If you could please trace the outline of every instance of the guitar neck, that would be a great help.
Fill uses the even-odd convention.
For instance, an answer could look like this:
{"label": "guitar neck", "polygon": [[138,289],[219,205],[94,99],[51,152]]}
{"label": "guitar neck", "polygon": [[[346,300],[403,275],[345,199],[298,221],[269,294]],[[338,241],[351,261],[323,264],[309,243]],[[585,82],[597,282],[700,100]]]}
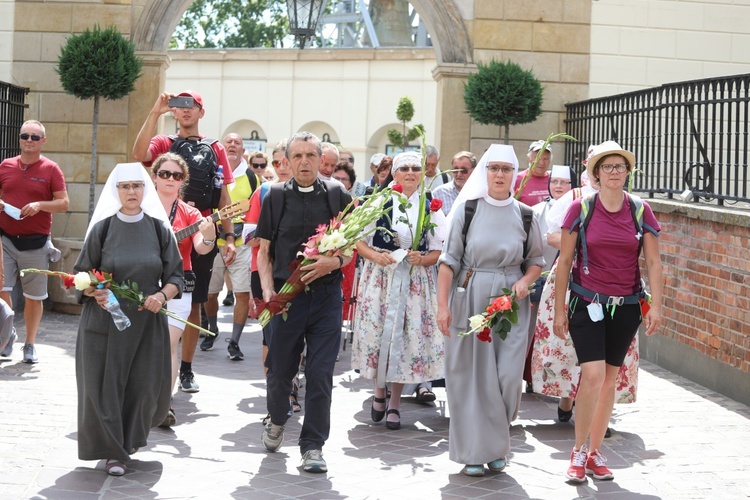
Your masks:
{"label": "guitar neck", "polygon": [[[194,234],[199,231],[200,222],[197,222],[175,232],[175,239],[179,242],[188,237]],[[212,222],[217,222],[221,216],[220,212],[213,212],[210,217]]]}

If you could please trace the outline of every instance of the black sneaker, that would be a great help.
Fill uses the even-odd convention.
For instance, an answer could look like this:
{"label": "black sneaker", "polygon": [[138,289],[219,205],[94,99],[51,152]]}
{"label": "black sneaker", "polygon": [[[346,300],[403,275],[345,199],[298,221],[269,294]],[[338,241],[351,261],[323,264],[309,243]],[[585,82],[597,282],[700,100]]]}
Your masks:
{"label": "black sneaker", "polygon": [[194,375],[191,370],[191,372],[184,372],[180,373],[180,390],[187,393],[194,393],[199,392],[199,386],[194,379]]}
{"label": "black sneaker", "polygon": [[232,341],[231,339],[227,339],[228,346],[227,349],[229,359],[235,361],[244,359],[244,356],[239,347],[237,343]]}
{"label": "black sneaker", "polygon": [[208,351],[212,350],[215,342],[219,336],[218,329],[215,331],[209,327],[208,329],[216,334],[212,336],[206,335],[200,345],[200,349],[203,351]]}
{"label": "black sneaker", "polygon": [[225,306],[233,306],[235,302],[235,298],[232,291],[228,291],[227,294],[222,303]]}

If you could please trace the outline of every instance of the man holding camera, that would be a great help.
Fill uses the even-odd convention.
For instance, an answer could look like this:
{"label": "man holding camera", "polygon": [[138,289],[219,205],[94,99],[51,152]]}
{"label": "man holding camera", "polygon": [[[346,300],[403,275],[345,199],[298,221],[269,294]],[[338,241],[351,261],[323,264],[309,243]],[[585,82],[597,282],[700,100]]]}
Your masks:
{"label": "man holding camera", "polygon": [[[202,98],[198,92],[187,90],[177,95],[164,93],[159,96],[137,136],[132,153],[134,159],[143,163],[144,167],[150,167],[152,161],[162,154],[171,151],[176,152],[184,158],[190,168],[190,177],[185,188],[184,200],[200,209],[204,216],[211,214],[212,209],[226,206],[231,203],[227,186],[234,181],[224,146],[218,141],[208,140],[199,133],[199,122],[205,113]],[[192,293],[193,301],[188,321],[200,325],[200,306],[207,300],[214,259],[217,252],[216,247],[213,251],[201,256],[194,251],[191,256],[193,270],[195,274],[195,287]],[[192,362],[199,337],[196,329],[186,326],[182,340],[182,362],[180,368],[180,389],[184,392],[198,392],[199,388],[192,371]],[[173,136],[163,135],[151,136],[156,127],[159,117],[171,111],[179,125],[179,133]],[[232,219],[222,219],[222,227],[227,234],[227,240],[222,250],[222,256],[227,266],[235,260],[235,251]],[[218,203],[202,199],[201,194],[219,192]]]}

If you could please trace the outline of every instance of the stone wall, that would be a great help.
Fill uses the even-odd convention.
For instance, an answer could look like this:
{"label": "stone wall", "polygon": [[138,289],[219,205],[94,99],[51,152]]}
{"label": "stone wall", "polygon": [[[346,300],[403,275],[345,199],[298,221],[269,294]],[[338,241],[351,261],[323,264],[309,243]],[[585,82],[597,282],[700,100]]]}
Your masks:
{"label": "stone wall", "polygon": [[721,208],[665,201],[649,200],[661,225],[660,249],[664,266],[665,288],[663,315],[666,321],[661,333],[652,337],[642,337],[641,350],[644,357],[672,371],[750,405],[750,261],[747,257],[747,250],[750,246],[750,214]]}

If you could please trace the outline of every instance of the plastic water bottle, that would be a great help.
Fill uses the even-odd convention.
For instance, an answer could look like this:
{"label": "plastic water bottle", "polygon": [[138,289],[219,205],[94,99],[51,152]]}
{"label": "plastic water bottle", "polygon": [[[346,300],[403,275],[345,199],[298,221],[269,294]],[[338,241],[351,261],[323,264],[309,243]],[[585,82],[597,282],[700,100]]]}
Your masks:
{"label": "plastic water bottle", "polygon": [[106,310],[110,313],[117,329],[122,331],[130,326],[131,322],[127,316],[122,310],[117,298],[111,290],[107,289],[108,294],[107,298],[107,302],[105,306]]}
{"label": "plastic water bottle", "polygon": [[224,180],[223,169],[222,165],[218,165],[218,166],[215,177],[214,178],[214,187],[217,189],[221,189],[223,186]]}

